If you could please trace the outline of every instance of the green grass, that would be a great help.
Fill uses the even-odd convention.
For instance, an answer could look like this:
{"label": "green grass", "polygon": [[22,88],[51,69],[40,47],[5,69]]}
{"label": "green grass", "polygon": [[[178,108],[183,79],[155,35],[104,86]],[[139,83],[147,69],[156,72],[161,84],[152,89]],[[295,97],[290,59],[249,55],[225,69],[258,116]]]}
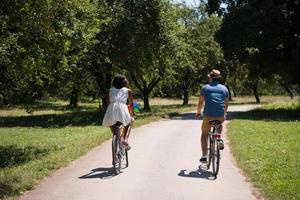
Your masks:
{"label": "green grass", "polygon": [[[93,148],[111,137],[110,129],[101,126],[103,113],[97,109],[99,103],[88,103],[80,104],[79,109],[71,110],[66,109],[67,102],[59,101],[55,102],[40,102],[26,110],[20,107],[8,108],[0,110],[0,199],[13,199],[26,190],[32,189],[36,185],[45,177],[49,175],[58,169],[69,164],[73,160],[83,155]],[[151,112],[142,112],[137,115],[135,127],[160,119],[162,117],[168,117],[183,112],[194,109],[194,106],[183,107],[179,104],[175,105],[153,105]]]}
{"label": "green grass", "polygon": [[[0,111],[0,199],[14,199],[24,191],[34,188],[44,177],[48,176],[56,170],[67,165],[71,162],[111,137],[110,129],[101,126],[103,112],[97,109],[99,104],[98,102],[89,102],[81,103],[78,109],[67,110],[67,102],[63,101],[53,101],[51,102],[40,102],[26,109],[19,107],[2,108]],[[191,105],[185,107],[181,106],[182,101],[174,99],[150,99],[152,112],[142,112],[137,115],[137,119],[135,123],[135,127],[157,120],[163,117],[168,118],[183,112],[187,112],[196,109],[197,98],[191,98]],[[290,111],[282,110],[280,106],[275,112],[273,108],[267,112],[273,112],[272,115],[277,113],[276,123],[282,120],[286,123],[296,124],[295,132],[299,132],[299,122],[290,121],[291,115],[293,120],[297,114],[292,107]],[[263,110],[256,113],[249,113],[245,116],[239,115],[240,120],[235,121],[229,125],[233,125],[241,121],[243,128],[243,123],[249,119],[249,114],[254,119],[254,123],[259,122],[265,116],[264,120],[269,121],[274,119],[270,115]],[[283,136],[284,141],[292,136]],[[297,140],[292,140],[297,143],[300,139],[296,134]],[[293,151],[299,152],[299,147]],[[295,159],[299,160],[295,155]],[[282,115],[282,112],[287,114]],[[285,127],[290,127],[290,124]],[[294,148],[289,146],[289,149]],[[299,161],[297,166],[299,167]]]}
{"label": "green grass", "polygon": [[229,125],[229,129],[228,136],[230,140],[233,153],[239,165],[250,178],[254,185],[261,189],[264,197],[274,200],[300,200],[300,159],[299,155],[300,151],[300,102],[293,102],[288,104],[269,104],[257,110],[238,115]]}
{"label": "green grass", "polygon": [[66,165],[71,161],[83,154],[93,147],[99,144],[110,137],[109,130],[99,127],[88,126],[84,127],[45,128],[29,128],[25,127],[11,128],[1,128],[0,141],[0,157],[1,161],[0,170],[0,189],[1,197],[18,195],[22,191],[30,189],[42,178],[50,174],[54,170]]}

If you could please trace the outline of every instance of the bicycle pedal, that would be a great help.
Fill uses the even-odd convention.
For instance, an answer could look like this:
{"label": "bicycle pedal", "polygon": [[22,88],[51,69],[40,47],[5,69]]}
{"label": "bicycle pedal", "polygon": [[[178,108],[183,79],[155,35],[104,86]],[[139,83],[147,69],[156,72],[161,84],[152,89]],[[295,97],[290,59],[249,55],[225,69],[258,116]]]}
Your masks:
{"label": "bicycle pedal", "polygon": [[224,143],[222,142],[218,142],[218,146],[220,150],[224,150]]}
{"label": "bicycle pedal", "polygon": [[202,166],[201,163],[198,167],[199,170],[208,170],[208,168],[207,164],[203,164]]}

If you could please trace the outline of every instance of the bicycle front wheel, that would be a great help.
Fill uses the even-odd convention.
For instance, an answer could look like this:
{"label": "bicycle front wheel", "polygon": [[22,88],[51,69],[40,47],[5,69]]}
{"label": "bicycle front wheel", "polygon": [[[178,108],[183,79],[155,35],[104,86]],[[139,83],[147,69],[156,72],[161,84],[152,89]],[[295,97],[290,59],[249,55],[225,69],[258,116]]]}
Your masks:
{"label": "bicycle front wheel", "polygon": [[212,149],[212,168],[213,174],[216,178],[218,173],[219,172],[220,158],[220,151],[216,140],[214,139],[212,143],[213,148]]}
{"label": "bicycle front wheel", "polygon": [[212,161],[213,151],[213,140],[211,136],[209,134],[208,139],[208,155],[207,166],[207,170],[209,169]]}

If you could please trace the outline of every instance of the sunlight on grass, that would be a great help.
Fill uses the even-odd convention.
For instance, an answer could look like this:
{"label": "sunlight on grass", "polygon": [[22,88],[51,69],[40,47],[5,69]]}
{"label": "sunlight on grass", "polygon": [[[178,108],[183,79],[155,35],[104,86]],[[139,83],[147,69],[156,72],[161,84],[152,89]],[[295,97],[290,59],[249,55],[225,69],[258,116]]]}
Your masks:
{"label": "sunlight on grass", "polygon": [[[251,179],[257,187],[262,188],[264,196],[268,199],[278,199],[282,200],[289,199],[300,199],[300,158],[298,155],[300,151],[299,141],[300,141],[300,102],[289,102],[291,103],[273,104],[267,105],[256,111],[251,111],[240,119],[233,120],[229,125],[229,130],[228,134],[230,141],[233,153],[241,167]],[[280,120],[277,116],[281,116]],[[247,115],[250,117],[247,119]]]}
{"label": "sunlight on grass", "polygon": [[[111,134],[109,129],[101,126],[102,119],[104,112],[98,109],[99,105],[99,101],[91,102],[87,101],[80,103],[78,109],[67,109],[68,102],[64,101],[56,101],[44,102],[42,101],[28,108],[17,107],[4,108],[0,110],[0,198],[6,198],[13,199],[23,191],[34,188],[42,179],[60,168],[67,165],[73,160],[84,154],[107,139],[111,138]],[[299,141],[299,134],[294,135],[289,133],[293,130],[299,133],[299,122],[288,122],[287,119],[296,114],[294,111],[298,107],[293,104],[284,105],[289,109],[283,111],[277,103],[266,108],[273,110],[274,116],[280,116],[284,115],[284,118],[276,118],[278,122],[261,122],[256,120],[263,118],[269,120],[272,118],[269,113],[256,111],[251,115],[256,121],[247,121],[247,116],[241,116],[239,120],[234,121],[230,124],[231,129],[230,135],[237,135],[236,140],[231,140],[235,147],[239,147],[238,142],[242,140],[245,136],[249,137],[249,144],[241,144],[242,148],[237,150],[242,153],[245,148],[252,153],[247,152],[238,158],[247,158],[249,172],[254,169],[254,172],[262,172],[263,184],[269,176],[273,177],[277,176],[275,172],[279,171],[284,172],[281,176],[290,178],[287,186],[284,179],[275,177],[278,181],[272,185],[279,188],[278,191],[283,191],[280,186],[289,187],[292,192],[295,192],[294,185],[299,183],[294,177],[299,178],[299,176],[294,176],[291,167],[297,167],[299,170],[299,158],[293,159],[298,163],[290,163],[291,157],[297,155],[288,153],[291,151],[299,152],[298,146],[294,147],[294,143]],[[191,97],[189,106],[182,106],[182,100],[174,99],[163,99],[155,98],[150,100],[151,106],[151,111],[149,112],[142,110],[137,115],[135,123],[135,127],[154,121],[176,115],[185,112],[195,112],[198,97]],[[268,164],[254,158],[245,156],[262,155],[261,159],[270,159],[265,152],[273,152],[279,155],[284,152],[284,160],[277,163],[278,159]],[[237,100],[234,104],[242,103],[243,99],[247,102],[247,96]],[[284,170],[279,170],[273,166],[279,165],[283,166],[287,165]],[[267,171],[263,171],[260,166],[266,167],[275,170]],[[275,132],[283,128],[281,127],[291,127],[282,132]],[[279,149],[274,149],[277,143],[284,145]],[[255,144],[263,151],[256,151]],[[242,131],[235,131],[240,129],[241,127],[246,129]],[[269,141],[268,145],[261,141]],[[285,120],[279,123],[278,120]]]}
{"label": "sunlight on grass", "polygon": [[6,161],[0,165],[0,197],[17,195],[21,191],[32,188],[41,178],[50,174],[54,170],[66,165],[66,164],[82,155],[97,145],[111,137],[109,129],[93,126],[88,126],[84,127],[47,128],[1,128],[0,141],[0,153],[1,161],[4,157]]}
{"label": "sunlight on grass", "polygon": [[[6,162],[1,162],[0,169],[0,199],[5,198],[13,198],[23,191],[33,188],[44,177],[49,175],[55,170],[65,166],[73,160],[86,153],[94,147],[100,144],[111,137],[110,129],[101,126],[103,112],[99,111],[97,102],[87,103],[81,103],[78,109],[66,110],[67,102],[59,101],[53,102],[40,102],[30,108],[32,112],[28,113],[25,109],[20,107],[10,108],[0,110],[0,159]],[[191,110],[195,106],[190,106],[184,107],[173,102],[168,105],[157,104],[152,106],[151,112],[146,112],[142,110],[137,115],[135,127],[160,119],[163,117],[168,118],[170,113],[179,113]]]}

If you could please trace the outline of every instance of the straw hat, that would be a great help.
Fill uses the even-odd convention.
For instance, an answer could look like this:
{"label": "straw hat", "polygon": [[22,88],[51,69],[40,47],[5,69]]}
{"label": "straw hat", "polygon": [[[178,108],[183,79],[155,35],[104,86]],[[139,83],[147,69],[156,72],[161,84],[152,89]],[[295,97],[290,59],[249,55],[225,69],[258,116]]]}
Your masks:
{"label": "straw hat", "polygon": [[221,78],[220,71],[218,70],[212,70],[208,75],[208,77],[215,78]]}

